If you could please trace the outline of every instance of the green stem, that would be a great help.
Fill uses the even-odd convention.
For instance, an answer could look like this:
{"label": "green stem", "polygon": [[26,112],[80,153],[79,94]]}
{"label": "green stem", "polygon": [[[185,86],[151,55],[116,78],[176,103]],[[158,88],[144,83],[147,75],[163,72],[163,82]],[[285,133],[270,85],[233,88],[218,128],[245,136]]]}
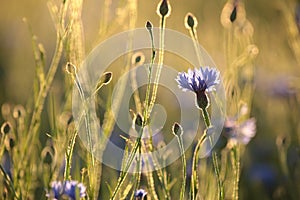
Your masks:
{"label": "green stem", "polygon": [[165,17],[161,17],[160,35],[159,46],[159,53],[158,68],[156,72],[152,94],[150,103],[149,108],[149,112],[150,114],[152,110],[157,96],[158,83],[159,81],[162,68],[164,59],[164,44],[165,30],[165,26],[166,20],[165,22]]}
{"label": "green stem", "polygon": [[207,109],[202,109],[202,113],[206,127],[207,128],[209,128],[211,126],[210,117],[208,112]]}
{"label": "green stem", "polygon": [[214,151],[212,154],[213,163],[214,171],[216,175],[217,179],[218,189],[219,190],[218,199],[223,200],[224,198],[224,189],[222,181],[220,177],[220,173],[218,161],[218,157],[216,152]]}
{"label": "green stem", "polygon": [[198,63],[200,66],[204,65],[203,59],[201,55],[201,52],[199,47],[199,43],[197,35],[197,33],[196,29],[190,29],[190,34],[192,38],[193,42],[194,48],[196,52]]}
{"label": "green stem", "polygon": [[40,89],[37,99],[35,103],[33,112],[30,125],[28,131],[27,131],[29,135],[32,135],[26,139],[24,146],[24,151],[23,155],[22,160],[24,160],[26,156],[31,154],[32,149],[34,145],[31,145],[36,137],[40,124],[40,117],[44,106],[45,100],[48,94],[52,84],[54,76],[57,70],[60,59],[62,54],[63,44],[64,39],[62,38],[58,35],[57,37],[58,37],[54,54],[53,59],[48,72],[45,82]]}
{"label": "green stem", "polygon": [[14,185],[11,179],[8,174],[7,174],[1,164],[0,166],[0,170],[2,174],[5,179],[5,180],[11,191],[13,195],[13,198],[16,199],[21,200],[22,198],[23,197],[19,197],[16,192],[14,186]]}
{"label": "green stem", "polygon": [[[152,52],[151,61],[149,67],[148,81],[146,93],[145,102],[145,107],[143,115],[144,119],[144,123],[147,124],[148,124],[149,119],[151,111],[149,109],[149,102],[151,87],[152,71],[155,58],[155,51],[153,35],[152,31],[149,31],[151,40]],[[153,145],[152,132],[150,129],[150,146],[152,152]]]}
{"label": "green stem", "polygon": [[236,146],[232,149],[231,153],[232,152],[231,154],[232,158],[232,163],[234,170],[234,181],[233,190],[232,199],[234,200],[238,200],[238,190],[240,170],[239,152],[239,150],[237,146]]}
{"label": "green stem", "polygon": [[[218,188],[219,192],[219,196],[218,199],[224,199],[224,190],[221,178],[220,177],[220,173],[217,154],[214,150],[212,154],[213,164],[214,172],[215,172],[217,179]],[[207,129],[208,128],[212,125],[211,124],[209,114],[207,111],[207,109],[202,109],[202,112]],[[211,146],[213,145],[212,140],[212,139],[209,135],[209,141]]]}
{"label": "green stem", "polygon": [[136,141],[134,145],[133,149],[130,154],[128,158],[128,162],[126,164],[124,168],[124,170],[121,174],[116,187],[110,199],[110,200],[114,200],[122,185],[124,181],[128,174],[128,171],[136,155],[138,149],[140,148],[141,144],[141,138],[143,131],[143,127],[142,127],[139,132],[139,136]]}
{"label": "green stem", "polygon": [[85,127],[87,132],[87,136],[89,149],[91,155],[92,165],[93,166],[95,165],[95,161],[93,151],[93,146],[91,136],[91,132],[90,121],[90,113],[89,109],[87,105],[88,98],[85,97],[84,92],[81,86],[81,84],[77,75],[76,73],[75,76],[75,82],[81,97],[81,99],[83,103],[84,113],[84,117]]}
{"label": "green stem", "polygon": [[65,155],[66,153],[66,165],[64,175],[64,180],[70,180],[71,178],[70,172],[72,161],[72,159],[75,143],[78,132],[77,129],[76,129],[72,136],[71,141],[70,139],[70,143],[67,149]]}
{"label": "green stem", "polygon": [[182,174],[183,180],[181,188],[180,196],[180,200],[184,200],[185,191],[186,181],[186,161],[184,149],[182,136],[180,135],[181,136],[176,136],[179,144],[180,150],[182,156],[181,156],[183,167]]}
{"label": "green stem", "polygon": [[141,176],[141,145],[139,145],[138,150],[139,152],[137,156],[137,160],[136,175],[135,183],[134,185],[132,194],[131,199],[133,199],[134,194],[137,189],[139,188]]}

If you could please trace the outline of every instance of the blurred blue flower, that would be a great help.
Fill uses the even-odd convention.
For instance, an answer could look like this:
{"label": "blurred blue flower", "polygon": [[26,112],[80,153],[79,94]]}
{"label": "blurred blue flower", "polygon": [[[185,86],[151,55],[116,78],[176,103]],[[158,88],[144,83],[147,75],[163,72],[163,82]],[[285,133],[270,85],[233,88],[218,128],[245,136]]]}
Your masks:
{"label": "blurred blue flower", "polygon": [[58,181],[53,181],[51,184],[51,189],[50,193],[47,193],[46,196],[51,199],[59,199],[62,197],[68,197],[69,199],[76,200],[76,197],[80,197],[81,198],[86,196],[86,188],[82,183],[78,183],[77,181],[70,180],[72,181],[66,181],[62,182]]}
{"label": "blurred blue flower", "polygon": [[280,76],[278,78],[277,76],[274,80],[270,81],[268,90],[271,96],[278,98],[288,98],[294,96],[296,93],[297,92],[295,87],[293,85],[295,77]]}
{"label": "blurred blue flower", "polygon": [[54,199],[58,199],[63,195],[64,189],[63,184],[59,181],[53,181],[51,184],[51,192],[46,194],[47,197],[50,198]]}
{"label": "blurred blue flower", "polygon": [[86,195],[86,187],[81,183],[76,182],[78,181],[66,181],[65,183],[64,190],[65,188],[64,194],[66,195],[70,198],[74,200],[76,199],[76,196],[83,197],[87,196]]}
{"label": "blurred blue flower", "polygon": [[140,189],[135,192],[135,197],[137,200],[141,200],[145,198],[147,194],[147,193],[144,189]]}
{"label": "blurred blue flower", "polygon": [[220,73],[217,69],[208,67],[201,67],[198,69],[193,69],[195,70],[188,69],[188,72],[180,72],[177,77],[176,81],[178,82],[180,88],[181,88],[185,91],[189,90],[194,92],[196,93],[203,92],[205,91],[210,92],[215,90],[215,86],[219,84],[220,82]]}
{"label": "blurred blue flower", "polygon": [[227,118],[224,125],[225,135],[229,140],[229,144],[232,145],[234,145],[238,143],[247,145],[251,139],[255,136],[256,132],[256,122],[255,118],[251,118],[247,120],[246,120],[240,124],[236,120],[232,118]]}

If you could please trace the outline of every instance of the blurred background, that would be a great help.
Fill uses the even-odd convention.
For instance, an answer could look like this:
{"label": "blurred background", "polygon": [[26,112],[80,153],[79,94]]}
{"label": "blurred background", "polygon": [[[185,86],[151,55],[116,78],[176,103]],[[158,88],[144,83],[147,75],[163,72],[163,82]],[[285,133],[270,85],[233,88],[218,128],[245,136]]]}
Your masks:
{"label": "blurred background", "polygon": [[[259,48],[259,53],[255,61],[255,91],[251,115],[257,119],[257,135],[248,145],[242,164],[243,168],[241,182],[241,199],[251,199],[260,195],[261,199],[272,199],[287,191],[281,188],[287,184],[291,184],[290,179],[296,179],[300,177],[299,148],[296,135],[300,127],[298,86],[300,82],[300,66],[296,59],[297,55],[290,46],[298,35],[291,35],[291,19],[297,26],[297,14],[300,22],[300,11],[295,0],[288,4],[288,10],[281,7],[285,2],[278,0],[253,0],[244,2],[248,20],[252,23],[254,30],[253,36],[254,44]],[[35,71],[34,57],[32,51],[31,36],[28,27],[23,21],[24,16],[30,25],[39,42],[43,44],[46,51],[48,67],[55,47],[56,33],[45,1],[33,0],[20,1],[12,0],[1,3],[0,14],[0,105],[5,103],[25,105],[29,103],[33,92],[33,82]],[[172,8],[172,15],[168,18],[167,27],[181,32],[188,35],[188,31],[185,29],[183,20],[187,12],[193,13],[198,18],[198,36],[200,44],[206,49],[222,73],[226,68],[224,50],[223,26],[220,21],[221,12],[226,0],[215,1],[193,0],[188,1],[170,0]],[[108,20],[114,23],[120,23],[108,34],[103,37],[99,38],[101,11],[104,0],[83,0],[83,7],[82,20],[84,29],[85,51],[86,55],[100,42],[112,35],[127,29],[122,21],[114,20],[121,11],[117,9],[120,2],[113,0]],[[154,26],[159,26],[159,19],[155,11],[158,1],[138,0],[137,28],[144,27],[146,20],[150,20]],[[293,147],[287,150],[287,159],[292,176],[287,178],[283,172],[277,147],[288,142]],[[63,67],[60,67],[51,90],[53,94],[62,95],[64,91],[62,87],[63,81]],[[43,129],[47,130],[47,124]],[[60,66],[64,66],[63,61]]]}

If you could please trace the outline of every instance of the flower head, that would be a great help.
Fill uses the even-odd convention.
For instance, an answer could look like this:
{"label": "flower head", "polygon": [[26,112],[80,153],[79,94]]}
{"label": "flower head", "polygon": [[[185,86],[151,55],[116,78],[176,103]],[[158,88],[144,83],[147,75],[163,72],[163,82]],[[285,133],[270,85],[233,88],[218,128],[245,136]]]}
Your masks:
{"label": "flower head", "polygon": [[201,91],[205,91],[210,92],[215,90],[215,86],[219,84],[220,82],[220,73],[217,69],[208,67],[201,67],[198,69],[195,68],[194,70],[189,69],[187,73],[185,72],[180,72],[177,77],[177,81],[179,85],[179,87],[183,89],[184,91],[188,90],[192,91],[196,93]]}
{"label": "flower head", "polygon": [[209,100],[207,97],[206,92],[211,92],[215,90],[216,90],[216,86],[220,83],[220,73],[217,69],[208,67],[201,67],[198,69],[195,68],[194,70],[189,69],[187,73],[185,72],[180,72],[177,77],[176,81],[178,82],[180,88],[184,91],[190,90],[191,91],[195,92],[197,96],[197,106],[202,109],[203,109],[207,108],[209,104]]}
{"label": "flower head", "polygon": [[78,181],[66,181],[65,184],[64,190],[65,188],[64,194],[68,196],[70,198],[75,200],[76,198],[76,196],[83,197],[85,197],[86,193],[86,187],[81,183],[76,182]]}
{"label": "flower head", "polygon": [[64,189],[63,184],[59,181],[53,181],[51,184],[51,192],[46,195],[48,197],[54,199],[58,199],[63,195]]}
{"label": "flower head", "polygon": [[144,189],[140,189],[135,192],[135,197],[137,200],[141,200],[145,198],[147,194],[147,193]]}
{"label": "flower head", "polygon": [[55,181],[51,183],[51,192],[46,195],[48,198],[53,199],[59,199],[64,196],[70,198],[68,199],[76,200],[76,197],[85,197],[86,195],[86,188],[82,183],[78,183],[77,181],[70,180],[72,181],[66,181],[62,182],[58,181]]}
{"label": "flower head", "polygon": [[256,122],[255,118],[251,118],[245,121],[240,124],[238,124],[237,120],[231,118],[230,120],[230,118],[226,120],[224,125],[225,131],[225,135],[229,138],[230,142],[230,144],[234,145],[237,143],[246,144],[244,145],[248,144],[251,139],[255,136],[256,132]]}

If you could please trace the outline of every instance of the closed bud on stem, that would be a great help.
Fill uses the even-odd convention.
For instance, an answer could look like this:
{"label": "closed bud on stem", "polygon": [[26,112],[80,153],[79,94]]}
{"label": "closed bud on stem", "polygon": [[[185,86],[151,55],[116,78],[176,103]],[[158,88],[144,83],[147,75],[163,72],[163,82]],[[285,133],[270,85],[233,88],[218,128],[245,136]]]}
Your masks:
{"label": "closed bud on stem", "polygon": [[143,53],[141,52],[136,52],[138,53],[134,53],[132,56],[131,61],[132,65],[136,66],[137,65],[142,65],[144,63],[145,59],[145,57]]}
{"label": "closed bud on stem", "polygon": [[18,105],[14,107],[13,112],[13,117],[16,119],[20,118],[25,117],[26,112],[23,106],[22,105]]}
{"label": "closed bud on stem", "polygon": [[235,5],[230,16],[230,20],[232,23],[236,20],[237,12],[237,6]]}
{"label": "closed bud on stem", "polygon": [[206,91],[199,91],[201,92],[197,92],[196,95],[197,99],[196,97],[196,106],[201,109],[203,110],[208,108],[208,107],[210,103],[209,104],[209,99],[206,93],[204,92]]}
{"label": "closed bud on stem", "polygon": [[174,135],[179,137],[180,136],[183,134],[183,129],[181,125],[179,123],[175,122],[172,127],[172,132]]}
{"label": "closed bud on stem", "polygon": [[135,118],[134,123],[134,127],[136,131],[140,134],[142,134],[140,132],[142,128],[143,124],[143,120],[142,116],[138,113]]}
{"label": "closed bud on stem", "polygon": [[69,62],[66,64],[66,69],[65,67],[66,72],[72,75],[75,75],[77,72],[77,67],[73,64]]}
{"label": "closed bud on stem", "polygon": [[152,31],[153,27],[152,23],[149,21],[146,22],[146,27],[148,31]]}
{"label": "closed bud on stem", "polygon": [[1,132],[4,136],[5,135],[9,134],[12,128],[11,124],[8,122],[4,122],[1,127]]}
{"label": "closed bud on stem", "polygon": [[112,79],[113,75],[113,73],[111,72],[106,72],[102,75],[101,80],[102,84],[106,85],[109,84]]}
{"label": "closed bud on stem", "polygon": [[103,74],[97,84],[95,88],[95,90],[93,94],[95,95],[102,87],[102,86],[107,85],[109,84],[112,79],[113,73],[111,72],[107,72],[103,73]]}
{"label": "closed bud on stem", "polygon": [[171,8],[167,0],[162,0],[158,5],[157,10],[157,14],[162,17],[167,17],[169,16],[171,12]]}
{"label": "closed bud on stem", "polygon": [[198,24],[198,22],[195,16],[191,13],[187,13],[185,17],[184,24],[185,22],[185,27],[188,29],[196,29],[196,28]]}
{"label": "closed bud on stem", "polygon": [[41,154],[42,154],[41,156],[43,160],[44,163],[47,164],[51,164],[53,160],[53,154],[50,149],[51,148],[47,147],[45,148],[44,148]]}

